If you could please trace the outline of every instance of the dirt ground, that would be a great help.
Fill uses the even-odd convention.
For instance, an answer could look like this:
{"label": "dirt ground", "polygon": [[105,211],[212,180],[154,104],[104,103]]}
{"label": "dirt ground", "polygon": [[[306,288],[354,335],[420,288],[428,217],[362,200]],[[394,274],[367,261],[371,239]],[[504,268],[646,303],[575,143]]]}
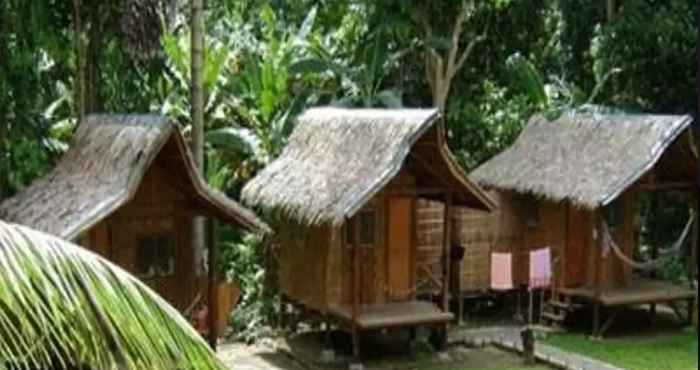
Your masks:
{"label": "dirt ground", "polygon": [[217,353],[218,356],[229,369],[242,370],[306,370],[301,366],[286,353],[278,350],[274,347],[263,343],[259,345],[251,346],[239,343],[224,343],[219,346]]}
{"label": "dirt ground", "polygon": [[[491,347],[479,348],[468,348],[461,346],[452,346],[443,352],[437,353],[420,348],[421,344],[409,346],[407,335],[404,339],[402,333],[377,333],[367,336],[363,344],[364,355],[361,362],[366,370],[431,370],[471,368],[480,369],[504,369],[522,366],[522,360],[517,356]],[[331,340],[335,349],[333,361],[321,362],[322,352],[330,347],[322,334],[311,332],[284,339],[270,340],[256,346],[228,343],[221,345],[218,352],[219,356],[229,368],[248,370],[292,370],[347,369],[349,364],[354,363],[349,354],[349,346],[345,337],[337,332]]]}

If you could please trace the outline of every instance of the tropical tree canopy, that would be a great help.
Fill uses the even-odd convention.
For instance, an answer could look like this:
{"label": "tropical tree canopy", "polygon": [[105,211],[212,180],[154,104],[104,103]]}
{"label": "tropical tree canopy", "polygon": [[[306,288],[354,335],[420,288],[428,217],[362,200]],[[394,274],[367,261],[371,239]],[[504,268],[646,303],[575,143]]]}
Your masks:
{"label": "tropical tree canopy", "polygon": [[217,370],[224,369],[202,338],[175,309],[148,287],[116,265],[81,247],[29,228],[0,221],[0,333],[0,369],[66,369],[79,368],[102,369],[152,369],[156,370],[191,369]]}

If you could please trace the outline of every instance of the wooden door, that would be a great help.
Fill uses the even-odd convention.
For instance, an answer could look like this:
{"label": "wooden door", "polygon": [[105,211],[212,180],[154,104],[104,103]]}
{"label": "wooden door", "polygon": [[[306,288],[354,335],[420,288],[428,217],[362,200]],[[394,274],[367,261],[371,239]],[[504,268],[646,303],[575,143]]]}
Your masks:
{"label": "wooden door", "polygon": [[375,294],[375,249],[376,247],[374,237],[370,238],[363,234],[369,233],[374,234],[374,223],[369,224],[365,222],[367,217],[375,218],[375,210],[365,210],[346,222],[344,229],[343,280],[344,302],[349,303],[353,302],[354,267],[353,254],[356,253],[357,263],[357,281],[358,287],[357,297],[360,304],[365,305],[369,305],[375,303],[376,299]]}
{"label": "wooden door", "polygon": [[568,215],[567,236],[568,234],[565,256],[565,280],[564,285],[568,287],[578,287],[584,285],[586,281],[586,273],[588,250],[590,244],[592,229],[592,224],[590,216],[587,211],[569,207]]}
{"label": "wooden door", "polygon": [[404,197],[389,198],[389,204],[387,246],[387,269],[388,294],[387,299],[390,301],[402,301],[410,299],[413,295],[412,253],[413,247],[413,216],[414,208],[412,199]]}

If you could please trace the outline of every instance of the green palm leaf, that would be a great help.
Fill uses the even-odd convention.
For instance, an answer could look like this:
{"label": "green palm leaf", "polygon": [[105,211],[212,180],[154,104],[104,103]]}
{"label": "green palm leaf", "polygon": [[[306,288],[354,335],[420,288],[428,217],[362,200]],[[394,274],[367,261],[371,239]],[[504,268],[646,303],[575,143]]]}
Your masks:
{"label": "green palm leaf", "polygon": [[95,369],[148,369],[159,370],[192,369],[219,370],[224,368],[204,341],[178,312],[144,284],[114,264],[87,250],[52,236],[21,226],[0,222],[0,369],[68,369],[77,367]]}

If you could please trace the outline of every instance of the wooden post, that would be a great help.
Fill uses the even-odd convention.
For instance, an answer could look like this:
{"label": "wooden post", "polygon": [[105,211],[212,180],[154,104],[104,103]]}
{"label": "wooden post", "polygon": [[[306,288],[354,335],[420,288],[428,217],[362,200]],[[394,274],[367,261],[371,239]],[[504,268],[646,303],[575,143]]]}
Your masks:
{"label": "wooden post", "polygon": [[[695,189],[693,200],[693,207],[694,217],[690,244],[688,250],[688,283],[691,289],[697,292],[696,281],[695,283],[697,268],[697,253],[698,241],[700,233],[700,214],[698,214],[699,208],[698,203],[700,199],[698,192],[698,188]],[[695,305],[699,303],[696,301],[697,293],[695,297],[688,300],[688,322],[695,325],[697,330],[697,310]]]}
{"label": "wooden post", "polygon": [[218,336],[217,325],[218,309],[217,278],[217,258],[218,256],[216,244],[216,221],[212,219],[209,219],[209,225],[208,242],[209,246],[208,283],[208,314],[209,336],[208,341],[211,348],[216,351]]}
{"label": "wooden post", "polygon": [[523,349],[524,361],[526,365],[530,366],[536,364],[535,353],[535,340],[533,331],[530,326],[526,326],[521,332],[521,338],[523,345]]}
{"label": "wooden post", "polygon": [[[651,232],[651,236],[652,241],[651,246],[651,259],[655,261],[659,256],[658,245],[659,241],[658,234],[659,236],[658,225],[658,219],[654,219],[654,226]],[[656,193],[651,194],[651,205],[652,213],[658,215],[658,210],[659,200],[658,202],[659,192],[654,192]],[[649,308],[650,308],[649,315],[650,313],[649,320],[652,324],[654,322],[657,314],[657,307],[655,303],[651,303]],[[655,269],[650,272],[650,277],[653,279],[657,278],[657,273]]]}
{"label": "wooden post", "polygon": [[688,265],[689,285],[692,290],[696,289],[695,279],[697,278],[697,261],[698,255],[697,255],[700,232],[700,213],[699,215],[700,208],[699,203],[700,197],[697,190],[696,190],[694,195],[693,202],[694,221],[692,226],[691,243],[689,247]]}
{"label": "wooden post", "polygon": [[444,212],[444,226],[443,245],[444,265],[443,272],[444,270],[443,283],[443,296],[442,307],[445,312],[449,311],[450,278],[451,262],[451,232],[452,224],[451,220],[452,216],[452,196],[451,192],[448,192],[445,197]]}
{"label": "wooden post", "polygon": [[599,301],[594,302],[594,311],[593,328],[592,335],[594,339],[597,339],[600,331],[600,323],[601,315],[600,313],[601,309],[601,305]]}
{"label": "wooden post", "polygon": [[593,337],[597,337],[600,329],[600,303],[602,295],[602,277],[601,275],[603,259],[603,250],[604,246],[602,242],[603,238],[603,228],[602,224],[603,220],[598,210],[594,216],[597,233],[596,231],[596,238],[595,243],[597,247],[595,250],[595,299],[594,308]]}
{"label": "wooden post", "polygon": [[357,218],[347,221],[353,223],[354,243],[352,246],[352,303],[352,328],[353,350],[353,355],[357,360],[360,356],[360,342],[358,325],[357,324],[359,316],[359,281],[360,275],[358,252],[359,254],[360,236],[361,238],[359,218]]}

